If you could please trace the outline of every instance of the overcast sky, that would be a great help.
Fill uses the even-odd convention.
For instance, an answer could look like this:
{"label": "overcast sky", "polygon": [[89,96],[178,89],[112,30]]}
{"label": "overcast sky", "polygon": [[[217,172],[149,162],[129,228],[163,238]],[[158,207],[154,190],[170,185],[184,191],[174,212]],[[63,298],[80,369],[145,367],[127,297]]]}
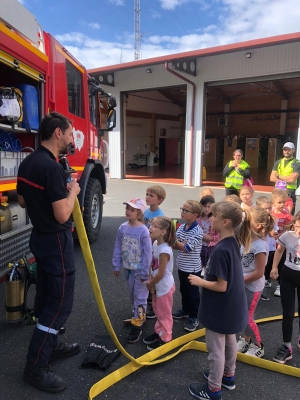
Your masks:
{"label": "overcast sky", "polygon": [[[265,37],[300,31],[300,0],[146,0],[140,0],[141,7],[140,16],[140,22],[142,38],[141,51],[141,59],[164,55]],[[19,0],[27,9],[33,13],[43,29],[54,36],[87,68],[93,68],[126,62],[134,60],[134,0],[53,0],[49,1],[41,0]]]}

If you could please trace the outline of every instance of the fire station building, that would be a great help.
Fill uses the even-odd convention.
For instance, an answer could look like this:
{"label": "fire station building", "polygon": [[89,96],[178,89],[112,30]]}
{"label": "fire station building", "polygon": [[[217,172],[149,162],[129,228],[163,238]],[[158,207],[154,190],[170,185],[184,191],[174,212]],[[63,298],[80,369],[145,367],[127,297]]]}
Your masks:
{"label": "fire station building", "polygon": [[300,32],[289,34],[176,54],[93,69],[88,72],[97,79],[105,90],[113,94],[118,102],[116,128],[105,137],[109,144],[109,172],[111,178],[122,179],[137,174],[147,177],[158,177],[162,175],[174,182],[179,178],[186,186],[201,186],[204,179],[209,183],[223,182],[222,171],[227,162],[231,160],[233,151],[237,148],[243,149],[245,160],[250,164],[252,177],[257,184],[270,185],[269,176],[274,162],[282,156],[282,144],[286,141],[292,141],[296,147],[296,156],[300,158],[299,121],[300,91]]}

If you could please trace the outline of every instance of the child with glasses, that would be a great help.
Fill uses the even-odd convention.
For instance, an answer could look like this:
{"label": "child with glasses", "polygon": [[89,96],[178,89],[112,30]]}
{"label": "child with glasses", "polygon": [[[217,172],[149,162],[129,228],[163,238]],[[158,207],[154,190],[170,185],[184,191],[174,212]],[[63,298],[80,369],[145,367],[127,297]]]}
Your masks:
{"label": "child with glasses", "polygon": [[201,274],[201,260],[200,256],[202,245],[203,233],[196,219],[202,215],[202,205],[198,202],[193,200],[189,200],[184,203],[182,208],[180,208],[181,214],[181,219],[185,221],[178,229],[176,233],[176,239],[173,248],[178,250],[177,261],[178,272],[180,284],[180,290],[182,298],[182,307],[177,311],[172,313],[174,319],[180,319],[188,317],[188,321],[184,324],[184,329],[188,331],[194,331],[199,324],[198,319],[198,311],[200,300],[199,288],[190,284],[188,277],[191,274],[198,276]]}
{"label": "child with glasses", "polygon": [[[285,261],[280,274],[281,301],[283,310],[282,330],[283,336],[283,344],[278,350],[276,354],[273,358],[274,361],[283,364],[287,361],[292,359],[292,347],[291,342],[292,338],[294,314],[295,310],[295,291],[297,292],[298,302],[298,310],[300,310],[300,212],[298,212],[294,218],[293,223],[293,230],[285,231],[277,240],[278,246],[275,253],[271,273],[270,275],[273,280],[277,279],[278,275],[278,265],[286,249]],[[300,347],[300,322],[299,324],[299,334],[297,342],[298,349]]]}

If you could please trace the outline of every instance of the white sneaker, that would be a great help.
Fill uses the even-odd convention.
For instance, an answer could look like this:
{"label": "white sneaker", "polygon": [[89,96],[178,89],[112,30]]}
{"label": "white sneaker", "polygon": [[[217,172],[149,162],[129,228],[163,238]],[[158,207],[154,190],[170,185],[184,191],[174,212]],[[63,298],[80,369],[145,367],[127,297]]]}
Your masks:
{"label": "white sneaker", "polygon": [[237,352],[246,353],[250,347],[251,343],[251,340],[250,342],[246,341],[246,339],[245,338],[240,336],[238,341],[237,344]]}
{"label": "white sneaker", "polygon": [[248,355],[253,356],[259,358],[263,357],[264,355],[264,350],[263,346],[261,347],[252,342],[248,350],[245,354]]}
{"label": "white sneaker", "polygon": [[280,291],[280,285],[278,285],[277,284],[276,289],[274,293],[274,296],[280,297],[281,296]]}

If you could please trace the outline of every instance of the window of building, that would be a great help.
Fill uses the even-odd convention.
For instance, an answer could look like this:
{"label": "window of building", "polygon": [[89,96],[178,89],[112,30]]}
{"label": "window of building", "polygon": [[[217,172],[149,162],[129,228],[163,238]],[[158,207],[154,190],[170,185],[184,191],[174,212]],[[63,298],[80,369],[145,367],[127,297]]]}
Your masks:
{"label": "window of building", "polygon": [[67,82],[68,90],[68,104],[69,112],[77,116],[82,117],[83,113],[82,111],[83,107],[82,100],[82,76],[80,72],[71,64],[67,60],[66,63]]}

